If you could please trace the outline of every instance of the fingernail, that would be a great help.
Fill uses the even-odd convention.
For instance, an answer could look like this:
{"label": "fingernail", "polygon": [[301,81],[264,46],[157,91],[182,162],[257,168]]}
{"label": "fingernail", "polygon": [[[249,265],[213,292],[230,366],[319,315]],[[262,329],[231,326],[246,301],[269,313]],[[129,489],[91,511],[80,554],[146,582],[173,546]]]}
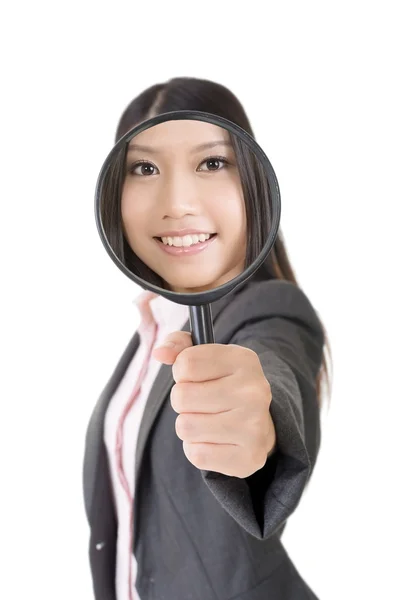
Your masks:
{"label": "fingernail", "polygon": [[165,342],[164,342],[155,347],[155,349],[162,348],[173,348],[177,345],[173,342],[171,341],[167,341]]}

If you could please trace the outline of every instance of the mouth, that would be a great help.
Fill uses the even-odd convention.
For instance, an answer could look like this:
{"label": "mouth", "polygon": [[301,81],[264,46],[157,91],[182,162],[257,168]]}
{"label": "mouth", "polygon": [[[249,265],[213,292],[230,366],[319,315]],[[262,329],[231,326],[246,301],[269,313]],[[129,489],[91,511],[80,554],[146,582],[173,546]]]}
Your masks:
{"label": "mouth", "polygon": [[217,235],[216,233],[203,233],[199,234],[191,234],[183,236],[175,236],[155,237],[155,239],[167,246],[171,247],[182,248],[186,248],[191,247],[198,244],[203,243],[211,239]]}
{"label": "mouth", "polygon": [[217,236],[217,232],[210,234],[196,234],[186,235],[182,237],[154,237],[154,238],[161,249],[168,254],[178,256],[189,256],[203,251],[209,247],[215,240]]}

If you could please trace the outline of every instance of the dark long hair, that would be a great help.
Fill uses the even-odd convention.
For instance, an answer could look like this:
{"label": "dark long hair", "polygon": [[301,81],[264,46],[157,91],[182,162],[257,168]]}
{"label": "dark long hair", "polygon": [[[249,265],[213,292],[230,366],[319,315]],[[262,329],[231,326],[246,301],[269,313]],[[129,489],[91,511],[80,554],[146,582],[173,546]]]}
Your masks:
{"label": "dark long hair", "polygon": [[[242,105],[233,93],[221,84],[197,78],[182,77],[172,79],[165,83],[153,85],[144,91],[127,106],[119,121],[115,136],[115,142],[136,125],[154,116],[167,112],[182,110],[194,110],[215,114],[231,121],[255,137],[248,118]],[[231,140],[235,153],[245,201],[247,224],[247,246],[245,262],[246,267],[251,264],[258,255],[265,242],[265,232],[269,230],[271,215],[268,202],[264,203],[257,202],[257,197],[269,198],[269,184],[252,152],[241,140],[231,134]],[[107,237],[113,250],[124,264],[139,276],[161,287],[165,285],[160,277],[146,266],[132,251],[123,233],[121,225],[120,208],[122,188],[125,175],[126,146],[122,149],[105,176],[101,206],[103,223]],[[281,230],[279,231],[273,248],[264,263],[253,276],[252,280],[268,280],[277,279],[289,281],[299,286],[287,254]],[[322,382],[330,393],[330,378],[327,359],[331,354],[325,330],[322,324],[325,339],[323,359],[316,381],[317,394],[320,406],[322,402]]]}

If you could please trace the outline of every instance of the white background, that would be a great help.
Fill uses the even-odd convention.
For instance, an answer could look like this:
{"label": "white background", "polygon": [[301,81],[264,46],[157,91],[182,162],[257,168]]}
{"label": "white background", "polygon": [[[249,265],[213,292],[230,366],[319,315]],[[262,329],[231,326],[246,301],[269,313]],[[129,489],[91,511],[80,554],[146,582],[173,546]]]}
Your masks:
{"label": "white background", "polygon": [[399,551],[398,436],[399,400],[399,180],[399,24],[395,2],[215,2],[72,2],[16,2],[3,9],[0,20],[1,66],[1,426],[0,597],[10,600],[32,597],[43,600],[92,599],[87,551],[88,529],[84,515],[81,481],[84,436],[87,422],[98,396],[139,320],[131,301],[139,291],[112,263],[102,246],[95,227],[93,204],[95,182],[102,163],[111,146],[118,118],[130,100],[148,86],[176,76],[204,77],[225,84],[239,97],[249,115],[257,138],[276,170],[282,193],[282,226],[291,258],[300,282],[327,327],[334,355],[334,385],[330,411],[324,411],[322,448],[312,481],[286,531],[284,541],[299,571],[322,600],[400,598],[398,578]]}

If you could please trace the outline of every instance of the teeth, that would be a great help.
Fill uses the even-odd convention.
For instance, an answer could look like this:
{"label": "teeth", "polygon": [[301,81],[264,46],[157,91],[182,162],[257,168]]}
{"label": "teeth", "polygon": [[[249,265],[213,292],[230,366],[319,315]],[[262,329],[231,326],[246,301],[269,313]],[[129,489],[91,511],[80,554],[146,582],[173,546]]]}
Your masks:
{"label": "teeth", "polygon": [[203,242],[209,239],[211,234],[207,233],[208,234],[203,233],[199,234],[186,235],[182,237],[162,237],[162,242],[166,245],[178,247],[188,247],[195,244],[199,242]]}

